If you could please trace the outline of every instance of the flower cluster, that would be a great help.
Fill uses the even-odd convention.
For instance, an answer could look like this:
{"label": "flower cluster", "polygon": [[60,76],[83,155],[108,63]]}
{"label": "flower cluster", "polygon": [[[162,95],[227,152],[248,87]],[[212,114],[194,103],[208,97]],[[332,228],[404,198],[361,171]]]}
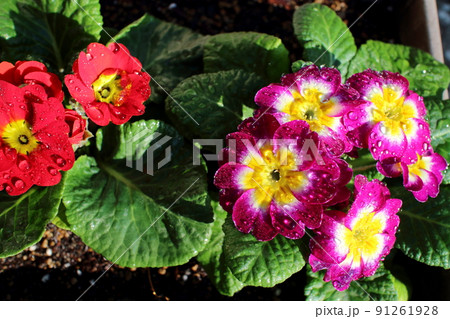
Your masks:
{"label": "flower cluster", "polygon": [[244,120],[237,132],[227,135],[227,147],[222,151],[223,161],[215,176],[214,183],[220,190],[220,204],[230,214],[238,230],[251,234],[261,241],[272,240],[277,234],[296,240],[305,234],[305,227],[317,234],[310,240],[311,255],[309,261],[314,271],[327,269],[324,280],[331,281],[337,290],[347,289],[351,281],[373,275],[383,257],[387,255],[393,246],[399,222],[398,212],[403,202],[391,198],[388,188],[378,180],[368,181],[362,174],[354,178],[355,189],[354,200],[350,206],[351,193],[346,186],[353,177],[353,171],[341,155],[357,157],[359,148],[369,148],[379,171],[388,177],[404,176],[404,185],[420,202],[437,196],[443,172],[447,165],[443,157],[432,151],[429,125],[425,120],[426,110],[422,98],[408,89],[408,81],[397,73],[368,71],[352,75],[344,85],[338,69],[309,65],[292,74],[283,75],[279,84],[271,84],[256,93],[255,102],[259,107],[252,118]]}
{"label": "flower cluster", "polygon": [[361,103],[345,115],[343,121],[346,128],[349,141],[356,147],[369,149],[377,163],[378,170],[387,177],[396,177],[403,174],[405,188],[411,191],[418,201],[425,202],[429,197],[436,197],[439,192],[439,185],[443,178],[442,172],[448,165],[442,156],[432,150],[429,124],[425,121],[426,109],[422,97],[410,90],[408,80],[397,73],[387,71],[379,72],[368,70],[351,76],[346,83],[359,92]]}
{"label": "flower cluster", "polygon": [[112,44],[107,47],[97,43],[89,44],[86,53],[82,51],[73,65],[74,75],[66,75],[65,82],[71,95],[77,102],[74,109],[64,109],[64,95],[62,83],[57,75],[48,71],[45,65],[36,61],[18,61],[14,65],[8,62],[0,62],[0,191],[4,190],[11,195],[19,195],[24,193],[34,185],[43,186],[57,185],[61,179],[61,171],[67,171],[74,165],[75,157],[74,150],[83,145],[92,134],[87,130],[88,122],[82,111],[94,122],[99,125],[106,125],[111,121],[115,124],[123,124],[134,115],[142,115],[145,110],[143,103],[150,97],[149,75],[141,71],[142,65],[136,58],[132,57],[126,47],[120,44]]}

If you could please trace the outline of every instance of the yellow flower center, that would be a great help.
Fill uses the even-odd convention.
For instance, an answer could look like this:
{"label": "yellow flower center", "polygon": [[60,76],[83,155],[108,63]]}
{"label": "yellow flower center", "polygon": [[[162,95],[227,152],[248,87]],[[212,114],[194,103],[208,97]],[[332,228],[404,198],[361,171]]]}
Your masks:
{"label": "yellow flower center", "polygon": [[336,119],[327,115],[334,105],[335,104],[331,101],[322,102],[323,93],[314,88],[304,90],[303,94],[297,91],[293,91],[292,94],[295,100],[286,105],[282,111],[283,112],[290,115],[290,120],[303,120],[308,122],[312,131],[319,132],[323,130],[324,126],[328,127],[332,127]]}
{"label": "yellow flower center", "polygon": [[375,235],[382,233],[384,226],[381,220],[375,217],[375,212],[370,213],[364,213],[355,223],[352,230],[344,227],[344,235],[343,237],[344,245],[349,248],[349,254],[347,258],[351,257],[354,261],[359,262],[362,255],[369,257],[374,255],[379,250],[381,243],[381,239]]}
{"label": "yellow flower center", "polygon": [[242,176],[241,182],[245,189],[255,189],[255,200],[258,205],[265,208],[274,200],[278,203],[282,205],[291,203],[296,200],[291,190],[300,190],[307,182],[306,176],[303,172],[295,171],[297,167],[294,154],[285,148],[281,148],[275,155],[273,152],[273,147],[267,144],[260,148],[261,156],[255,154],[254,156],[249,155],[243,163],[254,170]]}
{"label": "yellow flower center", "polygon": [[422,159],[422,155],[421,157],[418,153],[417,155],[417,160],[415,163],[408,165],[408,168],[409,174],[412,174],[420,176],[421,170],[426,170],[427,168],[427,162]]}
{"label": "yellow flower center", "polygon": [[108,74],[102,73],[98,78],[92,85],[95,95],[96,100],[99,102],[103,102],[112,104],[115,106],[121,106],[123,103],[124,97],[131,88],[131,82],[124,88],[122,87],[121,82],[121,76],[116,73]]}
{"label": "yellow flower center", "polygon": [[18,154],[27,155],[34,151],[39,145],[39,141],[33,135],[31,126],[24,120],[20,120],[12,122],[5,126],[1,131],[1,137],[5,144],[11,148],[16,150]]}
{"label": "yellow flower center", "polygon": [[414,106],[404,103],[405,98],[401,93],[390,87],[384,87],[381,93],[374,94],[369,100],[377,107],[373,111],[374,122],[377,123],[383,121],[385,125],[390,131],[391,133],[395,135],[399,134],[402,130],[407,134],[409,130],[409,123],[408,119],[413,118],[417,116]]}

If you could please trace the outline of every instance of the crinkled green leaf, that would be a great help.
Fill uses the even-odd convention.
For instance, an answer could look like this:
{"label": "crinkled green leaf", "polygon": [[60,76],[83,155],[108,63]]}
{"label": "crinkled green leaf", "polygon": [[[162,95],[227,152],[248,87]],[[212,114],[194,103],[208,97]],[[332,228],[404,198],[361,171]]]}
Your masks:
{"label": "crinkled green leaf", "polygon": [[301,270],[304,266],[307,247],[302,240],[290,240],[279,235],[270,241],[262,242],[255,239],[252,235],[239,232],[234,225],[230,216],[215,202],[215,224],[211,241],[199,256],[199,260],[204,266],[216,287],[222,293],[230,296],[245,286],[252,286],[271,287],[286,280],[293,274]]}
{"label": "crinkled green leaf", "polygon": [[34,187],[21,196],[9,196],[4,192],[0,192],[0,258],[14,255],[36,243],[41,239],[45,231],[46,225],[57,215],[59,206],[61,202],[63,187],[63,181],[59,184],[52,187]]}
{"label": "crinkled green leaf", "polygon": [[234,32],[220,34],[210,37],[205,44],[204,61],[204,70],[209,73],[227,70],[238,69],[256,73],[269,82],[279,82],[281,74],[289,72],[289,53],[279,38],[267,34],[252,32]]}
{"label": "crinkled green leaf", "polygon": [[170,23],[164,22],[147,14],[122,30],[113,38],[118,42],[127,46],[133,56],[137,57],[141,61],[144,70],[148,72],[152,78],[151,84],[152,92],[149,101],[157,103],[162,103],[167,95],[164,91],[169,92],[177,86],[179,82],[188,77],[195,74],[201,73],[203,68],[203,45],[206,37],[196,33],[187,28]]}
{"label": "crinkled green leaf", "polygon": [[350,61],[356,55],[356,46],[352,35],[345,24],[335,12],[326,6],[318,4],[305,4],[297,9],[294,14],[293,20],[294,32],[304,49],[303,54],[303,59],[307,61],[313,61],[316,65],[336,66],[345,76]]}
{"label": "crinkled green leaf", "polygon": [[311,301],[369,301],[373,300],[380,301],[386,301],[405,300],[407,297],[407,291],[405,295],[406,286],[397,279],[386,269],[381,264],[380,267],[374,275],[370,277],[360,279],[360,280],[351,282],[350,287],[344,291],[338,291],[333,287],[331,282],[327,282],[323,281],[324,271],[312,272],[311,267],[308,265],[307,278],[307,284],[305,288],[305,292],[306,300]]}
{"label": "crinkled green leaf", "polygon": [[71,71],[71,64],[75,55],[90,43],[99,40],[102,27],[102,17],[100,13],[100,5],[98,0],[80,0],[76,1],[58,0],[3,0],[0,6],[0,32],[2,51],[2,59],[14,63],[18,60],[25,60],[31,58],[39,60],[49,65],[52,71],[62,73]]}
{"label": "crinkled green leaf", "polygon": [[254,105],[253,98],[256,93],[264,84],[260,77],[255,74],[246,72],[241,70],[230,70],[204,74],[196,75],[189,78],[180,83],[172,92],[172,96],[178,103],[170,98],[166,99],[166,110],[170,119],[174,122],[181,133],[188,139],[198,138],[211,139],[222,139],[229,133],[236,131],[237,127],[248,112],[245,106],[250,107]]}
{"label": "crinkled green leaf", "polygon": [[400,73],[408,79],[410,83],[410,89],[415,91],[422,96],[434,96],[441,97],[442,91],[448,87],[450,82],[450,72],[448,67],[444,64],[434,59],[430,54],[415,48],[401,45],[385,43],[378,41],[369,41],[360,47],[356,55],[350,65],[348,76],[358,72],[361,72],[369,68],[379,71],[386,70]]}
{"label": "crinkled green leaf", "polygon": [[[166,125],[152,121],[145,122],[125,123],[115,134],[106,135],[119,143],[119,147],[108,156],[97,161],[91,157],[83,156],[78,159],[73,169],[68,172],[64,195],[65,215],[72,231],[81,237],[86,244],[110,260],[122,266],[137,267],[157,267],[183,264],[203,250],[211,235],[212,219],[212,210],[207,192],[206,173],[202,165],[193,165],[192,149],[183,149],[179,144],[181,138],[174,136],[166,143],[161,143],[160,149],[152,148],[156,138],[148,140],[144,136],[154,136],[154,132],[176,132]],[[154,176],[140,172],[136,161],[149,152],[154,155]],[[167,148],[173,156],[168,163],[158,169],[157,164],[167,156]],[[122,148],[122,144],[133,144],[134,153]],[[132,132],[143,132],[142,136],[136,139],[132,138]],[[102,150],[112,151],[112,147],[104,148],[106,142],[103,137]],[[149,169],[144,160],[143,171],[149,173]],[[137,150],[149,147],[149,151],[143,153]],[[127,155],[132,161],[126,165]]]}
{"label": "crinkled green leaf", "polygon": [[450,268],[450,215],[449,211],[450,201],[450,187],[446,185],[441,185],[440,193],[436,199],[431,198],[425,203],[421,203],[416,200],[410,192],[408,192],[401,187],[392,188],[392,197],[401,199],[403,202],[402,208],[399,214],[400,220],[399,230],[397,233],[396,247],[400,249],[408,256],[420,262],[433,266],[439,266],[447,269]]}
{"label": "crinkled green leaf", "polygon": [[214,217],[214,225],[212,229],[212,233],[210,242],[206,246],[204,250],[199,254],[197,258],[207,272],[208,276],[215,285],[218,291],[222,294],[230,296],[243,288],[244,284],[238,280],[235,277],[224,260],[223,247],[225,235],[222,228],[227,216],[227,214],[221,207],[217,201],[212,201],[212,204],[215,216]]}
{"label": "crinkled green leaf", "polygon": [[[443,101],[439,100],[426,100],[425,104],[427,108],[428,115],[427,115],[431,130],[431,140],[434,151],[438,153],[444,157],[447,161],[447,163],[450,163],[450,100]],[[450,182],[450,170],[448,169],[445,171],[443,183],[448,185]]]}
{"label": "crinkled green leaf", "polygon": [[302,68],[309,65],[313,64],[312,62],[308,61],[298,60],[293,63],[291,67],[292,71],[292,72],[296,72]]}

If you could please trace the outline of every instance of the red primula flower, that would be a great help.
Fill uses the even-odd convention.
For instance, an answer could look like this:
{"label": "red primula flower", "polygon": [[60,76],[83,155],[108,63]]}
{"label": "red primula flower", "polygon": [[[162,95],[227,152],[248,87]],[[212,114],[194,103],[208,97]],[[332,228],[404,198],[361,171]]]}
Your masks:
{"label": "red primula flower", "polygon": [[[78,144],[84,140],[87,136],[86,125],[87,127],[87,120],[75,110],[65,109],[65,121],[69,126],[70,130],[69,131],[69,142],[74,145]],[[90,135],[92,134],[87,134]]]}
{"label": "red primula flower", "polygon": [[145,110],[143,103],[149,98],[151,91],[149,84],[150,76],[145,72],[141,72],[142,65],[138,59],[131,56],[127,48],[123,44],[112,43],[107,47],[98,43],[91,43],[87,48],[86,53],[82,51],[73,65],[74,74],[65,76],[65,83],[74,99],[82,105],[88,117],[97,124],[103,126],[107,125],[110,121],[118,125],[125,123],[133,116],[143,114]]}
{"label": "red primula flower", "polygon": [[36,84],[41,85],[45,90],[48,97],[54,97],[62,102],[64,98],[64,94],[62,90],[62,84],[57,75],[49,72],[44,64],[36,61],[17,61],[15,65],[8,62],[0,62],[0,80],[8,82],[16,86],[20,86]]}
{"label": "red primula flower", "polygon": [[19,195],[25,193],[32,185],[49,186],[59,184],[61,177],[60,170],[66,171],[72,168],[75,158],[71,143],[69,141],[69,127],[64,120],[65,116],[64,108],[61,102],[52,97],[48,98],[43,88],[38,85],[31,85],[21,88],[4,81],[0,81],[0,191],[4,189],[11,195]]}

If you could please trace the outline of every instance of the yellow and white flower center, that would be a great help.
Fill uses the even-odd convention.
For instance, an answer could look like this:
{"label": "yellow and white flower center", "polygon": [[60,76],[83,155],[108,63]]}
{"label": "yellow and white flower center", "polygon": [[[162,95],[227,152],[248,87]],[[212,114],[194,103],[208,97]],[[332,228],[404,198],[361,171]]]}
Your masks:
{"label": "yellow and white flower center", "polygon": [[421,155],[417,154],[417,160],[415,163],[408,165],[408,169],[409,175],[415,175],[419,176],[423,175],[421,174],[422,170],[426,170],[429,168],[430,164],[427,160],[427,158],[423,158]]}
{"label": "yellow and white flower center", "polygon": [[381,91],[372,95],[369,99],[375,106],[373,110],[373,118],[375,123],[384,122],[385,127],[387,127],[392,134],[397,135],[403,130],[407,134],[411,128],[408,120],[417,116],[414,106],[408,103],[405,103],[405,99],[401,92],[391,87],[384,87]]}
{"label": "yellow and white flower center", "polygon": [[272,145],[266,145],[260,148],[261,155],[249,155],[242,163],[254,170],[246,173],[239,178],[244,189],[255,189],[255,201],[258,206],[266,208],[274,199],[280,205],[292,203],[296,200],[291,190],[299,190],[305,186],[307,182],[306,176],[303,172],[295,171],[297,167],[294,154],[287,149],[281,149],[274,155]]}
{"label": "yellow and white flower center", "polygon": [[383,244],[383,239],[378,235],[382,233],[384,228],[384,224],[383,220],[376,216],[374,212],[368,213],[363,213],[353,224],[352,231],[344,226],[343,233],[343,243],[345,247],[348,247],[349,251],[347,258],[353,260],[354,263],[359,263],[361,256],[368,258],[378,255]]}
{"label": "yellow and white flower center", "polygon": [[324,94],[319,90],[315,88],[307,88],[301,93],[297,91],[292,91],[291,93],[295,99],[291,103],[287,103],[282,112],[290,115],[289,120],[303,120],[308,122],[312,131],[321,132],[326,127],[332,127],[335,123],[336,119],[327,115],[330,110],[334,107],[334,103],[329,100],[324,102],[322,101]]}
{"label": "yellow and white flower center", "polygon": [[31,126],[24,120],[18,120],[20,121],[15,121],[8,124],[1,130],[1,137],[4,143],[9,147],[16,150],[18,154],[27,155],[34,151],[39,145],[39,141],[35,137],[32,132]]}

